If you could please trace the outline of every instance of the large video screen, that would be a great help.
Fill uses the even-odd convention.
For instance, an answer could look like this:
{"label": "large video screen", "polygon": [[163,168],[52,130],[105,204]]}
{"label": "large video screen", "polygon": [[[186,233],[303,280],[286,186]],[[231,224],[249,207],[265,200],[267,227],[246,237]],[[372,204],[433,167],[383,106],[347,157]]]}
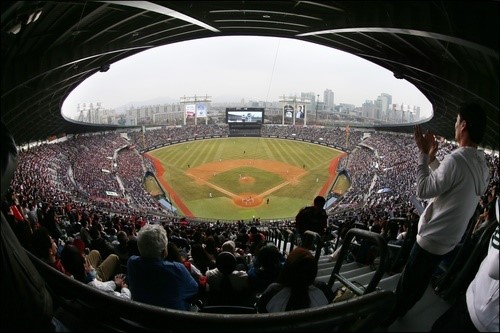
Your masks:
{"label": "large video screen", "polygon": [[226,123],[239,123],[244,124],[242,123],[255,124],[262,124],[264,117],[264,108],[226,108]]}

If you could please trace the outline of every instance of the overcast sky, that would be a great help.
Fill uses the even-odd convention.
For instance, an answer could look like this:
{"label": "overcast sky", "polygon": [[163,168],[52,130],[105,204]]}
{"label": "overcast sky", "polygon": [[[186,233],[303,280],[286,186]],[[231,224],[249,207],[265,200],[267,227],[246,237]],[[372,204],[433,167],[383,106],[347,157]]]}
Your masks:
{"label": "overcast sky", "polygon": [[85,81],[73,91],[63,105],[63,112],[75,114],[78,103],[91,103],[101,102],[104,108],[118,108],[123,105],[156,99],[163,97],[167,100],[177,102],[184,96],[211,96],[214,103],[240,101],[242,97],[247,100],[277,102],[281,96],[300,96],[300,92],[313,92],[320,95],[320,102],[323,102],[323,92],[327,89],[334,91],[334,104],[345,103],[361,106],[366,100],[375,100],[382,92],[392,95],[393,103],[421,106],[421,116],[429,116],[433,110],[430,102],[412,85],[406,81],[394,78],[393,73],[379,66],[351,54],[315,44],[284,38],[239,36],[210,38],[173,44],[148,50],[111,65],[109,71],[96,74]]}

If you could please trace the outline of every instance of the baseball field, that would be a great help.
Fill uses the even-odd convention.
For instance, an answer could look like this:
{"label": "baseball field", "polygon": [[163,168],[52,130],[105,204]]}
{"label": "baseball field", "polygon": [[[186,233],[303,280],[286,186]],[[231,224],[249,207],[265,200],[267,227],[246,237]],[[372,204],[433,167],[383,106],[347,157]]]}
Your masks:
{"label": "baseball field", "polygon": [[335,180],[337,164],[343,152],[320,145],[291,140],[271,138],[222,138],[193,141],[165,147],[145,153],[154,163],[161,186],[181,215],[189,217],[196,217],[225,220],[274,219],[294,217],[300,208],[311,204],[315,195],[325,195]]}

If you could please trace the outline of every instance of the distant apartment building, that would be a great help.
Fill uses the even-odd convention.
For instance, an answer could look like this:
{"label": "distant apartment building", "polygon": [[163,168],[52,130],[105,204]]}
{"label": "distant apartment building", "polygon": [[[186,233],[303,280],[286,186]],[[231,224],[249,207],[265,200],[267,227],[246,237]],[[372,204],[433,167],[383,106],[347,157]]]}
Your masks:
{"label": "distant apartment building", "polygon": [[316,94],[313,92],[302,92],[301,95],[301,101],[309,101],[308,105],[315,105],[316,103]]}
{"label": "distant apartment building", "polygon": [[392,96],[388,94],[384,93],[381,93],[381,95],[377,97],[376,101],[375,102],[375,114],[373,118],[376,119],[386,121],[388,120],[388,112],[392,103]]}
{"label": "distant apartment building", "polygon": [[323,97],[324,103],[323,101],[324,107],[324,109],[327,111],[333,111],[334,109],[334,92],[330,89],[326,89],[324,92]]}
{"label": "distant apartment building", "polygon": [[370,118],[374,119],[375,117],[376,112],[376,108],[375,104],[373,100],[366,100],[362,105],[361,112],[361,116],[366,118]]}
{"label": "distant apartment building", "polygon": [[335,111],[343,114],[350,115],[355,115],[355,110],[356,108],[354,104],[340,103],[335,106]]}
{"label": "distant apartment building", "polygon": [[392,104],[389,113],[388,112],[390,122],[399,123],[410,123],[415,122],[420,120],[420,106],[415,106],[404,104]]}

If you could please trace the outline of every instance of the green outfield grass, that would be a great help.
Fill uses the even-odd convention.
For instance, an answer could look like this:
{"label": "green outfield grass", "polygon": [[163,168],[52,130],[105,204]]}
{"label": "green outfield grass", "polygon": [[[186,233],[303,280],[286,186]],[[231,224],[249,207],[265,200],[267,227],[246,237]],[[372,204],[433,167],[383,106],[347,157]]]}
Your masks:
{"label": "green outfield grass", "polygon": [[[319,145],[290,140],[270,138],[225,138],[194,141],[174,145],[151,151],[150,154],[162,162],[165,170],[162,181],[166,182],[181,199],[195,217],[235,220],[256,218],[271,219],[294,217],[300,208],[311,204],[313,199],[321,190],[328,180],[330,163],[342,153],[337,150]],[[294,167],[301,172],[306,171],[299,179],[275,190],[264,198],[263,203],[255,207],[241,207],[235,204],[228,192],[232,194],[249,193],[261,193],[283,183],[286,177],[288,168]],[[270,166],[274,161],[283,163],[276,172],[253,166],[252,161],[270,161],[263,163]],[[218,163],[228,163],[242,160],[247,164],[226,171],[218,169]],[[208,181],[212,186],[189,176],[186,172],[201,171],[210,176]],[[240,176],[252,178],[252,182],[246,183],[239,182]]]}

